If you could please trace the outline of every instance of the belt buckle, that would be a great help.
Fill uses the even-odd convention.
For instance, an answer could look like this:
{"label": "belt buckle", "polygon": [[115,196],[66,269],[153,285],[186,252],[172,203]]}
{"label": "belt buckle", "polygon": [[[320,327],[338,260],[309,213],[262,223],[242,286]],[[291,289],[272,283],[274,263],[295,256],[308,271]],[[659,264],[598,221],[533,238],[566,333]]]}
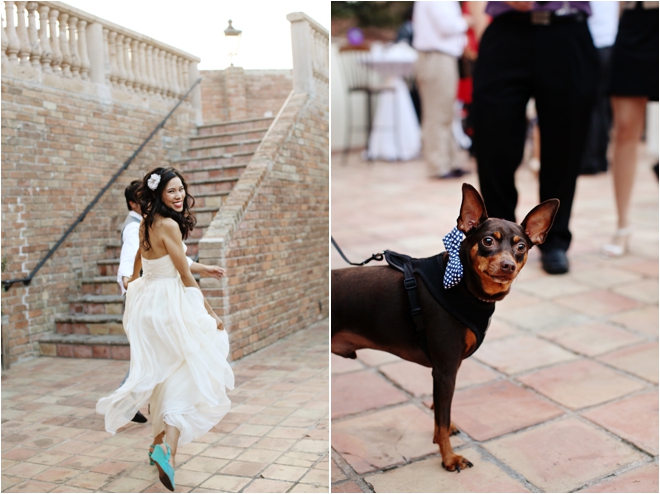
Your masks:
{"label": "belt buckle", "polygon": [[551,11],[531,11],[531,23],[534,25],[550,25],[551,21]]}

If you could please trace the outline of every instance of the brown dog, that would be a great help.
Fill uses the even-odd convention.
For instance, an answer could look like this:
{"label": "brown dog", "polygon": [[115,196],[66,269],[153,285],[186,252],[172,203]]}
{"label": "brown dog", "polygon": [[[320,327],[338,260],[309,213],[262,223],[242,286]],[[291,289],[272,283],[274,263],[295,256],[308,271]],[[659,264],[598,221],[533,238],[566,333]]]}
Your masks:
{"label": "brown dog", "polygon": [[[410,280],[404,288],[404,273],[389,266],[377,266],[334,270],[331,274],[332,308],[332,353],[348,358],[356,358],[356,349],[370,348],[385,351],[432,369],[435,425],[433,440],[439,446],[444,468],[452,472],[473,466],[467,459],[453,452],[449,438],[456,430],[449,420],[457,372],[462,360],[472,354],[481,342],[487,321],[480,333],[469,320],[456,307],[439,304],[438,292],[422,273],[415,271],[416,290],[423,326],[411,316],[411,308],[416,302],[410,295]],[[463,266],[463,278],[457,285],[445,291],[446,298],[477,312],[485,310],[485,322],[494,309],[494,302],[501,300],[508,294],[512,283],[524,265],[531,247],[543,243],[553,223],[559,204],[558,199],[550,199],[537,206],[526,216],[521,225],[501,219],[488,218],[482,198],[471,185],[463,184],[463,199],[456,227],[466,235],[459,248],[460,261]],[[445,253],[437,257],[440,273],[444,271],[450,255]],[[420,261],[435,265],[435,257]]]}

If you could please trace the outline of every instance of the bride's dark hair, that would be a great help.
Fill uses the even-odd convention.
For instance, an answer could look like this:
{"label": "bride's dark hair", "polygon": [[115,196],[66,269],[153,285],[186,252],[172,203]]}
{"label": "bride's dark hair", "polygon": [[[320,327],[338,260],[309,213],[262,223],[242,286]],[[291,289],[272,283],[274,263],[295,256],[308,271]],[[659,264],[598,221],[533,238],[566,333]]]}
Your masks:
{"label": "bride's dark hair", "polygon": [[[144,220],[144,235],[142,245],[145,251],[150,249],[151,245],[149,239],[149,229],[153,224],[156,213],[161,216],[173,219],[177,222],[182,235],[182,239],[186,239],[196,224],[196,219],[191,210],[194,207],[195,201],[192,195],[188,191],[188,187],[181,173],[175,169],[170,167],[168,168],[158,167],[147,173],[143,179],[142,183],[137,191],[137,197]],[[162,194],[168,182],[177,176],[181,181],[186,194],[183,203],[183,210],[178,212],[166,206],[162,200]],[[149,186],[150,179],[152,184],[156,181],[151,179],[152,175],[156,175],[161,178],[153,191]]]}

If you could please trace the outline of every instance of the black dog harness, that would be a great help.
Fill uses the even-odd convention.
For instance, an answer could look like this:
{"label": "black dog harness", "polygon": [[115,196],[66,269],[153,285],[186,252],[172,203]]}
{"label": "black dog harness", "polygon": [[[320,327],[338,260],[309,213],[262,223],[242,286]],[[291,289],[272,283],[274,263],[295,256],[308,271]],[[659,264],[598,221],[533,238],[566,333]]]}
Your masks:
{"label": "black dog harness", "polygon": [[482,343],[492,315],[495,309],[495,303],[482,301],[470,294],[465,286],[466,282],[462,280],[455,286],[449,289],[444,289],[443,280],[445,265],[442,253],[432,257],[421,259],[417,259],[387,250],[384,251],[385,259],[390,266],[404,273],[404,285],[410,302],[411,314],[421,348],[430,360],[430,356],[424,326],[422,313],[417,292],[417,283],[414,274],[418,274],[437,303],[475,334],[477,341],[475,352]]}

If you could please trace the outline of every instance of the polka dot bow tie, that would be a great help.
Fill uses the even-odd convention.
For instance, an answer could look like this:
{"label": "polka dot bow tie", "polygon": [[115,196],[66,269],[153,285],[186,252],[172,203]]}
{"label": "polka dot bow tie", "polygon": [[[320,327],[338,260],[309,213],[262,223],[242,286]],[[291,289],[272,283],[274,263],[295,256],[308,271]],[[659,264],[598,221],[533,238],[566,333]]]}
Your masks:
{"label": "polka dot bow tie", "polygon": [[464,233],[455,228],[442,239],[447,252],[449,255],[449,260],[446,266],[443,281],[443,285],[445,289],[452,288],[460,282],[463,276],[463,267],[460,261],[459,255],[459,251],[461,244],[465,237]]}

